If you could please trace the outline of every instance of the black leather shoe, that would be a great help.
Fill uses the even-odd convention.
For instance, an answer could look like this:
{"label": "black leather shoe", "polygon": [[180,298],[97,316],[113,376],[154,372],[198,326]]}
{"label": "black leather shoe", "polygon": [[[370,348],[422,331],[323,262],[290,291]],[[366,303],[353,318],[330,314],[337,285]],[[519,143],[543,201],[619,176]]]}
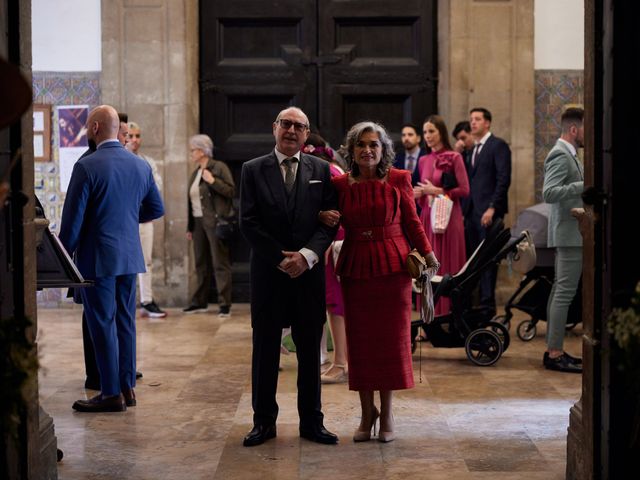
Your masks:
{"label": "black leather shoe", "polygon": [[126,405],[122,395],[117,395],[105,397],[101,394],[100,394],[88,400],[79,400],[73,403],[72,408],[79,412],[97,413],[102,412],[121,412],[126,411]]}
{"label": "black leather shoe", "polygon": [[582,373],[582,369],[581,365],[576,364],[571,361],[566,354],[563,354],[558,357],[554,358],[550,358],[546,351],[543,360],[543,364],[546,369],[557,371],[572,373]]}
{"label": "black leather shoe", "polygon": [[247,447],[260,445],[268,440],[276,437],[276,425],[254,425],[253,429],[245,436],[243,442],[243,446]]}
{"label": "black leather shoe", "polygon": [[134,389],[132,388],[130,389],[123,389],[122,394],[124,398],[127,407],[131,407],[136,406],[137,403]]}
{"label": "black leather shoe", "polygon": [[573,363],[577,365],[582,365],[583,361],[582,362],[582,358],[574,357],[571,355],[565,352],[564,351],[564,355]]}
{"label": "black leather shoe", "polygon": [[[570,362],[575,364],[576,365],[582,365],[583,362],[581,358],[575,357],[565,352],[563,352],[563,354]],[[548,352],[545,352],[543,358],[543,365],[547,366],[546,365],[549,360],[549,356]]]}
{"label": "black leather shoe", "polygon": [[143,374],[141,372],[137,371],[136,372],[136,379],[139,379],[143,377]]}
{"label": "black leather shoe", "polygon": [[324,444],[338,444],[338,436],[330,432],[321,424],[310,428],[304,428],[300,427],[300,437],[301,437],[314,442]]}

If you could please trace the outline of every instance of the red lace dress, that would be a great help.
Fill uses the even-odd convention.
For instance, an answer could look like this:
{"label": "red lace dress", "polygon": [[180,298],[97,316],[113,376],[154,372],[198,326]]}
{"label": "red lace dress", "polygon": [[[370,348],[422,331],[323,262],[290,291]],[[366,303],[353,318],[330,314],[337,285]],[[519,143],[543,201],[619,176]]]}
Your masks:
{"label": "red lace dress", "polygon": [[[427,195],[417,200],[422,208],[420,216],[427,236],[437,255],[440,264],[439,275],[454,274],[460,270],[466,261],[465,240],[464,226],[460,199],[469,196],[469,183],[463,160],[459,153],[452,151],[440,151],[431,153],[420,158],[418,166],[421,181],[427,179],[437,187],[442,187],[442,176],[445,171],[455,175],[458,186],[445,192],[453,202],[453,207],[449,223],[445,232],[441,234],[437,234],[432,231],[430,217],[431,211]],[[441,297],[435,305],[435,314],[439,316],[450,312],[450,299]]]}
{"label": "red lace dress", "polygon": [[345,305],[345,318],[349,363],[349,389],[354,390],[394,390],[414,387],[411,354],[411,281],[404,264],[412,245],[424,255],[432,250],[416,212],[409,172],[391,169],[385,181],[371,180],[349,184],[348,174],[333,179],[339,195],[339,207],[346,236],[336,267],[341,280]]}

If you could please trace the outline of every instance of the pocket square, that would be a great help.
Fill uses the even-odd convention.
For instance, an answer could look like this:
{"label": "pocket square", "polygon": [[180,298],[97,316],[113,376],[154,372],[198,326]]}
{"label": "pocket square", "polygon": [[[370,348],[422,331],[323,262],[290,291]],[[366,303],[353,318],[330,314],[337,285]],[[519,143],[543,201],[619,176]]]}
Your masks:
{"label": "pocket square", "polygon": [[309,180],[309,184],[318,184],[322,183],[322,180]]}

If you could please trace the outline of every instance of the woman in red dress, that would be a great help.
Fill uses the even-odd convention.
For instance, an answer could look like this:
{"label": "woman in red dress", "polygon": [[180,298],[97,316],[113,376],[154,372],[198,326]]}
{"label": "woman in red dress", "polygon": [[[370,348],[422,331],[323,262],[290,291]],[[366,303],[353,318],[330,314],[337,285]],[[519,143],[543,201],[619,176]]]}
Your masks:
{"label": "woman in red dress", "polygon": [[[445,122],[440,116],[432,115],[425,120],[423,131],[425,141],[431,152],[419,159],[418,169],[420,181],[414,189],[414,195],[422,209],[420,217],[424,227],[425,232],[441,263],[439,274],[455,274],[460,270],[466,261],[464,226],[460,199],[469,196],[469,183],[463,159],[459,153],[452,150]],[[441,194],[446,195],[453,201],[453,207],[448,225],[444,233],[434,233],[430,221],[431,208],[430,207],[433,197]],[[439,299],[435,307],[435,315],[442,315],[450,312],[450,300],[444,297]]]}
{"label": "woman in red dress", "polygon": [[[329,226],[340,221],[345,230],[345,238],[336,267],[344,294],[346,327],[349,363],[349,388],[359,392],[362,411],[361,422],[354,435],[354,441],[370,440],[376,421],[380,417],[379,441],[386,442],[395,439],[392,406],[392,390],[413,388],[414,384],[411,354],[411,280],[406,270],[405,261],[412,246],[427,257],[430,265],[437,263],[416,211],[409,172],[391,168],[394,159],[393,144],[383,127],[373,122],[361,122],[351,127],[341,152],[351,168],[350,173],[332,179],[339,195],[339,211],[322,212],[321,217]],[[380,412],[376,407],[373,394],[377,389],[380,393]]]}

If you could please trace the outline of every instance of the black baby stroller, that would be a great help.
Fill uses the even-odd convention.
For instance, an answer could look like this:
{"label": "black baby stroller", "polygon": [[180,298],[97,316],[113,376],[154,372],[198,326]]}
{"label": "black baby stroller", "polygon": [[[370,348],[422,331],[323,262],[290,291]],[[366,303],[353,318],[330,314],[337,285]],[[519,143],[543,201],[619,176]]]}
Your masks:
{"label": "black baby stroller", "polygon": [[[515,234],[527,229],[531,235],[536,251],[536,264],[522,279],[517,289],[505,305],[505,314],[494,319],[509,328],[513,314],[512,309],[516,309],[528,314],[530,318],[519,323],[516,330],[517,336],[524,341],[530,341],[535,337],[537,330],[536,326],[537,321],[547,321],[547,305],[555,275],[554,260],[554,248],[547,247],[547,231],[550,206],[545,203],[540,203],[524,210],[519,214],[516,225],[511,230]],[[574,328],[576,324],[580,322],[581,312],[581,285],[579,285],[576,295],[570,307],[567,323],[567,330]]]}
{"label": "black baby stroller", "polygon": [[412,339],[416,336],[419,327],[423,328],[426,334],[426,338],[434,347],[455,348],[464,347],[469,361],[480,366],[488,366],[494,364],[508,347],[510,342],[508,329],[501,323],[493,321],[493,312],[481,307],[472,307],[468,304],[473,290],[478,284],[482,273],[505,258],[526,236],[512,239],[509,231],[500,220],[491,227],[486,237],[459,272],[453,275],[436,276],[431,281],[434,305],[441,296],[451,298],[451,310],[448,314],[436,316],[431,323],[425,324],[420,320],[412,322]]}

